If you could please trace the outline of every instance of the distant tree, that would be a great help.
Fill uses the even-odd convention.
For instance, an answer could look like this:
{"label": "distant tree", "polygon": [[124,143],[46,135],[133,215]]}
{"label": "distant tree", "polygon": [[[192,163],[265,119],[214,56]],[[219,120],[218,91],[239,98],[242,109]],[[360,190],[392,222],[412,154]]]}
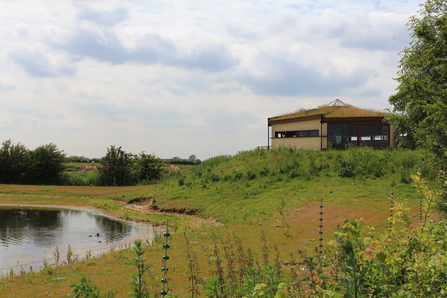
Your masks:
{"label": "distant tree", "polygon": [[78,156],[72,155],[67,158],[67,159],[69,162],[78,163],[86,163],[90,162],[90,160],[83,156]]}
{"label": "distant tree", "polygon": [[139,154],[136,160],[134,165],[135,169],[135,176],[138,181],[149,180],[155,180],[160,178],[162,173],[162,169],[161,168],[162,164],[162,160],[153,155],[146,154],[143,150],[143,152]]}
{"label": "distant tree", "polygon": [[174,157],[169,161],[168,162],[169,164],[186,165],[196,165],[201,163],[201,161],[197,159],[195,155],[190,155],[188,159],[182,159],[179,157]]}
{"label": "distant tree", "polygon": [[404,135],[408,145],[428,148],[436,157],[437,162],[443,167],[447,167],[447,53],[447,2],[442,0],[427,0],[417,15],[411,17],[408,24],[412,39],[411,44],[401,52],[400,69],[396,80],[399,84],[396,93],[389,98],[389,102],[393,105],[394,112],[398,112],[390,117],[391,123]]}
{"label": "distant tree", "polygon": [[29,150],[24,146],[20,144],[13,144],[11,140],[6,140],[8,141],[3,142],[0,151],[0,183],[11,183],[18,184],[26,182],[25,179],[25,175],[29,168],[30,164],[29,154]]}
{"label": "distant tree", "polygon": [[127,153],[119,147],[112,146],[107,149],[107,153],[100,161],[101,167],[99,167],[99,172],[100,176],[99,180],[102,185],[128,185],[133,184],[132,174],[133,156],[131,153]]}
{"label": "distant tree", "polygon": [[30,165],[28,171],[28,178],[29,183],[36,184],[58,184],[60,180],[65,169],[66,156],[64,152],[58,149],[56,145],[51,143],[46,145],[42,145],[29,153],[30,159]]}

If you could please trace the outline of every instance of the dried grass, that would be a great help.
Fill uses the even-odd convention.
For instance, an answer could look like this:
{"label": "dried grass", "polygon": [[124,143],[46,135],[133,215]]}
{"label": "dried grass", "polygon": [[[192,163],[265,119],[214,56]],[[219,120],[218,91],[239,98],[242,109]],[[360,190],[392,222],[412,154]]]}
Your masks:
{"label": "dried grass", "polygon": [[270,118],[270,120],[276,120],[293,118],[309,116],[322,114],[326,117],[378,117],[387,115],[390,113],[382,111],[369,109],[363,109],[352,106],[321,106],[317,108],[308,110],[302,109],[295,112],[282,115],[275,117]]}
{"label": "dried grass", "polygon": [[383,111],[368,109],[362,109],[352,106],[349,106],[345,107],[340,107],[332,111],[326,115],[324,116],[329,117],[372,117],[385,116],[389,114],[389,113]]}

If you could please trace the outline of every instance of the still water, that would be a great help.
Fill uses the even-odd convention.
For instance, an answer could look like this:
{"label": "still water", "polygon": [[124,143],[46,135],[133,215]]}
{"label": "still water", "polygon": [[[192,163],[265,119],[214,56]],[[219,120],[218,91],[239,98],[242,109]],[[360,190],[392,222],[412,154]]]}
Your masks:
{"label": "still water", "polygon": [[29,270],[32,266],[34,271],[42,269],[44,260],[50,264],[55,262],[54,255],[57,246],[60,251],[60,263],[66,259],[67,249],[70,244],[73,253],[78,255],[79,259],[83,259],[90,250],[94,256],[113,248],[120,249],[132,243],[134,239],[151,240],[154,234],[154,228],[149,225],[118,220],[104,215],[97,211],[84,209],[80,210],[64,209],[51,210],[45,209],[16,209],[3,206],[0,210],[0,274],[4,274],[12,269],[16,272],[22,270]]}

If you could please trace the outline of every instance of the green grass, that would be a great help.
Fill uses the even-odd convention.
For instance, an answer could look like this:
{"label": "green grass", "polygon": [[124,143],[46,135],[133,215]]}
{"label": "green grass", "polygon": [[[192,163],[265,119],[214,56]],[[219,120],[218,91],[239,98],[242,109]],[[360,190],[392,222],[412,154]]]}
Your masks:
{"label": "green grass", "polygon": [[[416,173],[419,167],[425,166],[421,152],[401,151],[373,151],[366,147],[353,150],[320,152],[298,151],[286,149],[271,151],[254,151],[241,153],[233,157],[221,156],[206,161],[191,171],[180,174],[176,180],[171,179],[154,187],[150,195],[154,196],[157,206],[163,209],[196,210],[201,217],[214,217],[225,223],[238,223],[270,216],[277,211],[276,201],[282,198],[288,201],[288,208],[295,208],[323,197],[327,200],[334,202],[345,203],[344,200],[354,198],[387,198],[392,191],[397,196],[412,199],[416,197],[410,184],[401,182],[401,170],[405,169],[405,177],[410,181],[410,175]],[[351,177],[340,177],[341,160],[350,160],[355,174]],[[428,178],[433,179],[432,169]],[[250,213],[247,218],[247,207]]]}
{"label": "green grass", "polygon": [[[436,170],[428,164],[425,152],[396,150],[375,151],[368,148],[357,148],[353,150],[317,152],[286,149],[242,152],[234,156],[218,156],[208,160],[197,166],[166,172],[164,178],[154,186],[114,187],[72,186],[32,186],[0,185],[0,204],[64,205],[71,206],[92,206],[122,218],[151,222],[161,225],[168,219],[174,235],[171,240],[170,262],[174,293],[184,297],[189,295],[186,289],[189,282],[186,274],[185,245],[182,233],[186,233],[199,255],[198,259],[204,275],[210,274],[205,256],[215,236],[220,242],[234,234],[242,239],[245,249],[250,248],[258,261],[262,258],[262,248],[261,231],[265,233],[271,255],[278,247],[280,259],[286,261],[294,254],[300,249],[311,252],[316,245],[320,198],[323,199],[325,223],[325,241],[329,241],[331,232],[346,219],[363,217],[366,223],[374,225],[379,229],[387,229],[386,221],[389,214],[389,197],[392,192],[396,198],[406,198],[408,206],[413,208],[411,215],[412,221],[417,221],[418,196],[411,185],[410,175],[420,171],[432,184],[436,183]],[[79,264],[79,269],[70,275],[70,269],[58,268],[59,276],[67,278],[63,283],[39,273],[26,287],[6,281],[10,288],[0,285],[0,296],[10,292],[30,293],[42,288],[43,277],[51,284],[57,283],[54,293],[42,292],[42,297],[61,297],[69,292],[68,283],[79,279],[78,271],[90,276],[100,287],[106,289],[112,284],[122,280],[123,269],[129,275],[124,267],[125,257],[120,262],[109,258],[120,257],[120,252],[112,256]],[[128,201],[141,197],[151,198],[158,209],[169,211],[171,213],[154,213],[129,208]],[[149,248],[148,258],[157,264],[154,270],[154,284],[159,283],[162,251],[160,245]],[[128,286],[121,284],[115,288],[125,294]],[[174,212],[194,212],[195,217]],[[217,226],[209,219],[214,219],[225,226]],[[144,207],[144,203],[135,203],[133,207]],[[58,195],[51,198],[48,193]]]}

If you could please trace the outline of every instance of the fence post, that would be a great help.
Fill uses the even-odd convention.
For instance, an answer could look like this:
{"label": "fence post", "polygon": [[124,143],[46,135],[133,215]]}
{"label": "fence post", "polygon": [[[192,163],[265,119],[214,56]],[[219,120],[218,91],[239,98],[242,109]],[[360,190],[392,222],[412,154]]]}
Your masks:
{"label": "fence post", "polygon": [[323,237],[322,239],[323,229],[323,200],[321,196],[320,201],[320,215],[319,236],[320,234],[319,243],[319,253],[321,254],[323,253],[322,248],[323,250],[323,243],[322,245]]}
{"label": "fence post", "polygon": [[169,269],[167,266],[167,261],[169,258],[168,254],[167,256],[167,251],[170,246],[168,243],[168,239],[170,235],[169,231],[169,227],[168,220],[166,220],[166,232],[162,233],[165,238],[165,243],[163,244],[164,254],[162,258],[163,260],[163,265],[162,269],[163,273],[163,279],[162,277],[161,282],[163,285],[163,290],[159,293],[163,296],[167,295],[168,293],[166,289],[167,284],[168,282],[167,273]]}

